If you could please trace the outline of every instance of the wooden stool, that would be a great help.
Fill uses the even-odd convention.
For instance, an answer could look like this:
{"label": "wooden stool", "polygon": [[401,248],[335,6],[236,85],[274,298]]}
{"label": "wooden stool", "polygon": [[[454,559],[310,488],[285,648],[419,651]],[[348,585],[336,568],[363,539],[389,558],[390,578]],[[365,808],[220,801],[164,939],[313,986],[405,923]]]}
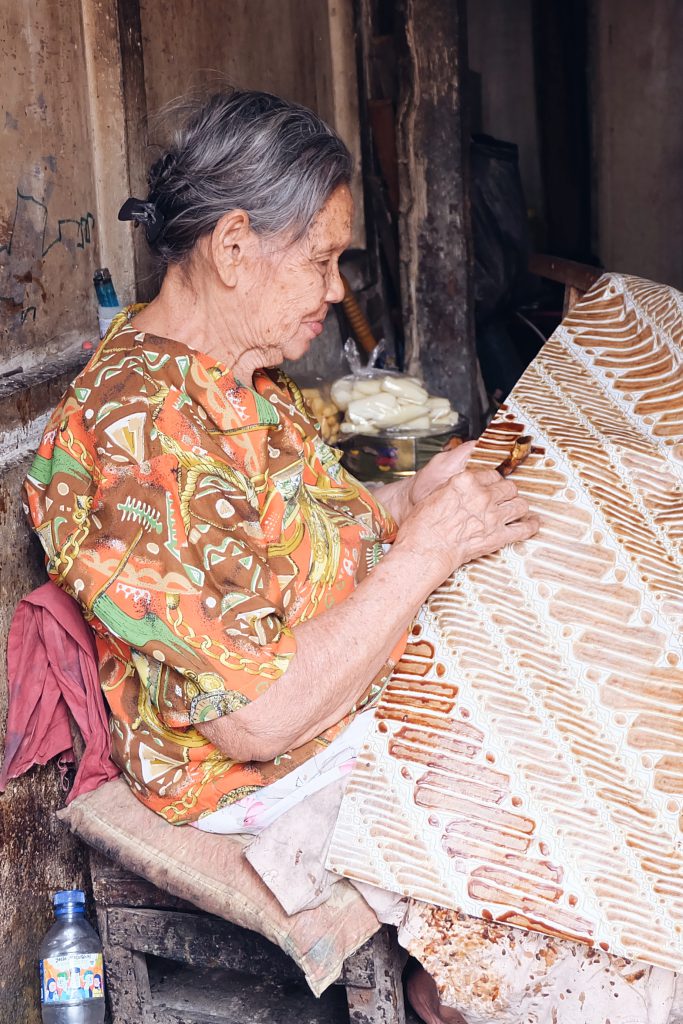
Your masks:
{"label": "wooden stool", "polygon": [[[155,1020],[167,1024],[183,1024],[185,1018],[164,1010],[163,1018],[155,1015],[149,976],[147,956],[162,957],[190,967],[223,969],[282,982],[303,981],[303,974],[284,952],[259,935],[197,909],[193,905],[166,893],[93,851],[91,855],[92,884],[105,960],[108,990],[113,1024],[150,1024]],[[350,1020],[354,1024],[406,1024],[401,976],[403,959],[393,930],[385,926],[345,962],[342,974],[336,984],[345,986]],[[216,1014],[215,1020],[226,1019]]]}

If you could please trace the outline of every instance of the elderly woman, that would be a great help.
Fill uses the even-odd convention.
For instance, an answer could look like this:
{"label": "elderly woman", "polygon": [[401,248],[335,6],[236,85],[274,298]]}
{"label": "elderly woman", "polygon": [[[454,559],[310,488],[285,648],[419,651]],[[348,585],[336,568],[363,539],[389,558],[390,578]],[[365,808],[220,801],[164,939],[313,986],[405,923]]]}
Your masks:
{"label": "elderly woman", "polygon": [[[412,479],[370,492],[341,469],[338,453],[323,443],[294,383],[273,366],[300,358],[320,334],[330,305],[343,297],[338,262],[351,237],[350,155],[341,140],[310,111],[259,92],[215,96],[187,122],[150,174],[148,200],[127,202],[121,215],[143,221],[151,248],[166,269],[159,295],[148,305],[119,318],[51,418],[24,488],[31,518],[46,551],[50,576],[79,601],[96,634],[102,684],[110,708],[113,755],[137,797],[171,823],[205,823],[218,813],[224,831],[244,831],[252,795],[267,809],[286,799],[286,777],[301,771],[308,781],[319,773],[314,755],[355,731],[359,744],[358,711],[372,703],[402,650],[410,622],[429,593],[463,563],[533,535],[538,526],[512,484],[493,472],[466,472],[466,449],[438,456]],[[447,1019],[437,1004],[423,1000],[427,1019]]]}

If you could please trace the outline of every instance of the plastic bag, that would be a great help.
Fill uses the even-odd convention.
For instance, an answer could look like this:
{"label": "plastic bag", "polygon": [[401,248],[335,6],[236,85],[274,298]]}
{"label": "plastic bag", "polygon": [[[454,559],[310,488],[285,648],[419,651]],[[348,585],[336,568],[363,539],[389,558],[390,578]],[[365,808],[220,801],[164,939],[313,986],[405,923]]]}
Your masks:
{"label": "plastic bag", "polygon": [[331,400],[345,415],[340,429],[342,434],[365,434],[373,435],[395,431],[415,433],[432,433],[445,431],[456,425],[459,417],[446,398],[430,395],[419,379],[395,371],[376,368],[377,361],[384,354],[382,341],[372,352],[367,366],[363,367],[355,342],[349,339],[344,348],[352,373],[333,382],[330,391]]}

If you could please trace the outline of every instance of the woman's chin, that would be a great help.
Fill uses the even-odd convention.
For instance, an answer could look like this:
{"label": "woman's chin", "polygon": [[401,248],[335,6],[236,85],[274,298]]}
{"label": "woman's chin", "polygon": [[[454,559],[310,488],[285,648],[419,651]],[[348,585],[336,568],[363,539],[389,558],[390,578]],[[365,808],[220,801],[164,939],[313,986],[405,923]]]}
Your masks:
{"label": "woman's chin", "polygon": [[295,337],[288,342],[283,348],[284,359],[291,361],[295,361],[303,357],[309,351],[311,344],[311,338],[307,338]]}

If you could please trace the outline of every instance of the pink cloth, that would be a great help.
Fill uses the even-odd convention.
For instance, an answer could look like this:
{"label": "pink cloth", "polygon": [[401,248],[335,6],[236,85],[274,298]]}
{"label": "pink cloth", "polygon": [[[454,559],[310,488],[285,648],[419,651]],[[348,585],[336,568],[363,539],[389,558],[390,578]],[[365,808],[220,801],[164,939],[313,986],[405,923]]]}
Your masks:
{"label": "pink cloth", "polygon": [[35,764],[44,764],[53,757],[62,755],[62,761],[74,761],[69,713],[73,716],[86,746],[67,803],[119,775],[120,771],[110,758],[108,714],[100,684],[94,638],[76,602],[52,582],[48,582],[23,599],[16,609],[9,632],[7,653],[9,692],[9,709],[3,767],[0,771],[0,792],[4,791],[8,781],[22,774]]}

